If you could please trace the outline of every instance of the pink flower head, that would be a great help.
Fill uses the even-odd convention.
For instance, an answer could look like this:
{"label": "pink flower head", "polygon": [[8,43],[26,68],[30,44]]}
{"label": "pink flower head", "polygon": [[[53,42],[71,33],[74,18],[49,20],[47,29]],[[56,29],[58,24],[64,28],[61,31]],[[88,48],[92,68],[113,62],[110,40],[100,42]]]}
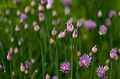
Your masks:
{"label": "pink flower head", "polygon": [[86,20],[84,23],[84,27],[85,25],[86,29],[92,29],[96,28],[97,25],[96,22],[95,22],[91,20]]}
{"label": "pink flower head", "polygon": [[71,70],[71,66],[69,62],[65,62],[61,64],[60,71],[62,71],[64,73],[69,73]]}
{"label": "pink flower head", "polygon": [[80,57],[80,61],[79,62],[82,67],[87,68],[91,62],[92,57],[88,56],[90,55],[85,54]]}

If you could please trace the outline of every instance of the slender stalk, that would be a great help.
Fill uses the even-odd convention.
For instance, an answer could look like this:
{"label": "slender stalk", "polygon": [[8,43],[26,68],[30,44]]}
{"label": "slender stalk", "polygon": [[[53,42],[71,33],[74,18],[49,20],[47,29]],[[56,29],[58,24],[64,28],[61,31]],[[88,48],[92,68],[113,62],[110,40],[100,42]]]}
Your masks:
{"label": "slender stalk", "polygon": [[43,75],[43,79],[45,79],[45,75],[44,66],[44,58],[43,49],[41,41],[40,34],[38,32],[38,37],[40,38],[38,38],[41,51],[42,59],[42,69],[43,73],[42,71]]}
{"label": "slender stalk", "polygon": [[57,45],[55,45],[56,47],[56,73],[59,78],[59,74],[58,65],[58,58],[59,60],[58,55],[58,50]]}
{"label": "slender stalk", "polygon": [[[94,62],[92,62],[92,65],[90,73],[90,79],[92,79],[93,72],[93,68],[94,64],[93,66]],[[93,55],[92,60],[94,60],[94,56]]]}
{"label": "slender stalk", "polygon": [[8,62],[10,63],[10,73],[11,79],[13,79],[12,70],[12,62]]}
{"label": "slender stalk", "polygon": [[110,72],[110,79],[112,79],[112,60],[110,64],[111,65]]}
{"label": "slender stalk", "polygon": [[101,59],[101,55],[102,51],[101,53],[102,49],[102,36],[100,36],[100,51],[99,60]]}
{"label": "slender stalk", "polygon": [[[82,34],[80,29],[80,38],[79,36],[80,42],[80,55],[82,51]],[[82,73],[82,77],[83,79],[83,75]]]}
{"label": "slender stalk", "polygon": [[[65,52],[65,62],[67,59],[67,53],[66,55],[67,50],[66,49],[64,50]],[[65,43],[62,45],[64,45],[64,49],[66,47]],[[65,37],[64,39],[64,43],[66,41]]]}
{"label": "slender stalk", "polygon": [[[110,47],[112,50],[113,45],[113,41],[112,34],[112,28],[110,28],[110,32],[111,30],[110,35]],[[110,79],[112,79],[112,60],[110,64],[111,65],[110,74]]]}
{"label": "slender stalk", "polygon": [[78,68],[79,70],[78,64],[79,62],[77,56],[76,59],[76,79],[79,79],[78,74]]}
{"label": "slender stalk", "polygon": [[71,38],[71,79],[73,79],[73,43]]}
{"label": "slender stalk", "polygon": [[2,62],[4,66],[4,70],[6,71],[6,67],[2,54],[3,51],[4,53],[3,48],[1,54],[0,52],[0,57]]}

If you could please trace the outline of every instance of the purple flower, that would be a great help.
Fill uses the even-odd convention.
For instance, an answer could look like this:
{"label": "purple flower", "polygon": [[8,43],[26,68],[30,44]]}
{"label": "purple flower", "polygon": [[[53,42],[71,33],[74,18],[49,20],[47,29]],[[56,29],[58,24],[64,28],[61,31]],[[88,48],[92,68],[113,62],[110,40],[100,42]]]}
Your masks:
{"label": "purple flower", "polygon": [[64,0],[64,4],[66,5],[70,5],[71,4],[71,0]]}
{"label": "purple flower", "polygon": [[46,5],[47,4],[47,0],[40,0],[40,1],[42,5]]}
{"label": "purple flower", "polygon": [[84,26],[88,29],[92,29],[96,28],[97,24],[93,21],[91,20],[87,20],[84,22]]}
{"label": "purple flower", "polygon": [[105,23],[107,26],[111,26],[111,21],[108,17],[105,22]]}
{"label": "purple flower", "polygon": [[51,9],[52,8],[53,0],[47,0],[47,4],[46,7],[47,9]]}
{"label": "purple flower", "polygon": [[85,54],[81,56],[80,59],[79,64],[85,68],[87,68],[91,62],[92,57],[88,56],[90,55]]}
{"label": "purple flower", "polygon": [[73,38],[77,38],[78,36],[78,32],[76,28],[73,32],[72,36]]}
{"label": "purple flower", "polygon": [[20,2],[20,0],[14,0],[15,5],[16,4]]}
{"label": "purple flower", "polygon": [[96,71],[98,76],[98,77],[103,78],[105,77],[105,72],[106,72],[103,66],[101,67],[99,66]]}
{"label": "purple flower", "polygon": [[38,9],[39,11],[43,11],[44,7],[40,4],[39,3]]}
{"label": "purple flower", "polygon": [[22,13],[20,15],[20,21],[22,22],[27,18],[26,14]]}
{"label": "purple flower", "polygon": [[109,13],[109,18],[111,18],[115,16],[116,14],[117,13],[113,10],[112,9]]}
{"label": "purple flower", "polygon": [[58,79],[58,77],[57,76],[53,76],[52,79]]}
{"label": "purple flower", "polygon": [[117,51],[114,47],[110,52],[110,58],[113,59],[117,57]]}
{"label": "purple flower", "polygon": [[68,20],[66,24],[67,24],[67,31],[72,32],[74,29],[74,27],[71,20]]}
{"label": "purple flower", "polygon": [[99,35],[105,35],[107,31],[107,29],[105,25],[101,25],[99,28]]}
{"label": "purple flower", "polygon": [[64,73],[69,73],[71,69],[71,66],[69,62],[65,62],[61,64],[60,71],[62,71]]}

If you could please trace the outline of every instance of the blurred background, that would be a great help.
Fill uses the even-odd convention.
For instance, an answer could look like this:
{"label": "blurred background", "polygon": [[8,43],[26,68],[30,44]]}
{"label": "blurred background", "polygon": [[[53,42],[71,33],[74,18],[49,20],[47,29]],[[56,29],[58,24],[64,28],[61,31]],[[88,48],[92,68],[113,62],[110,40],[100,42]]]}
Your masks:
{"label": "blurred background", "polygon": [[[107,65],[109,66],[109,70],[105,73],[108,77],[108,79],[120,79],[120,70],[119,66],[120,66],[119,54],[118,53],[118,58],[114,60],[110,59],[109,54],[110,50],[113,48],[117,48],[119,53],[120,51],[120,0],[70,0],[70,2],[65,2],[65,0],[53,0],[50,5],[46,6],[45,2],[42,4],[40,0],[0,0],[0,79],[51,79],[49,78],[45,78],[47,73],[51,78],[52,79],[57,79],[52,76],[56,76],[60,79],[99,79],[99,78],[96,73],[96,69],[97,67],[106,65],[106,62],[109,61],[109,65],[108,62]],[[92,62],[88,68],[86,69],[82,68],[79,64],[80,56],[84,54],[84,53],[89,54],[91,53],[91,50],[94,45],[97,45],[97,49],[98,49],[97,53],[96,53],[91,56],[93,57]],[[58,34],[62,31],[64,31],[66,27],[66,24],[68,20],[72,20],[73,26],[78,29],[78,37],[74,39],[72,36],[71,32],[67,32],[67,34],[64,38],[60,39],[58,38]],[[87,29],[84,24],[79,28],[78,28],[76,24],[78,20],[79,19],[80,19],[84,21],[88,20],[92,20],[96,23],[96,27],[93,29]],[[66,61],[71,63],[71,71],[68,73],[64,73],[60,71],[61,62],[62,63]],[[107,28],[107,33],[104,35],[100,35],[99,32],[100,25],[107,25],[107,21],[109,25],[109,21],[110,25],[106,26]],[[29,61],[28,65],[30,65],[30,69],[29,67],[25,72],[21,72],[21,63],[25,63],[25,61]],[[112,19],[109,16],[111,10],[115,11],[115,15]],[[57,31],[57,36],[52,34],[53,29],[54,27]],[[12,57],[10,54],[10,60],[8,57],[9,52],[12,52]],[[110,21],[106,20],[110,18]],[[47,0],[50,1],[52,0]]]}

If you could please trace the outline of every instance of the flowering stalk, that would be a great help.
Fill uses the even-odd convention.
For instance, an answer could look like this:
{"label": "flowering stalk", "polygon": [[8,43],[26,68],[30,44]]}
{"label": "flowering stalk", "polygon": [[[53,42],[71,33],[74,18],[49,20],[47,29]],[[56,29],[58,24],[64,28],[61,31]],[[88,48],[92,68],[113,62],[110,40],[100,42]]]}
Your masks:
{"label": "flowering stalk", "polygon": [[[110,26],[110,48],[114,47],[113,46],[113,42],[112,35],[112,28]],[[111,65],[110,70],[110,79],[112,79],[112,60],[110,64]]]}
{"label": "flowering stalk", "polygon": [[73,79],[73,40],[71,38],[71,79]]}
{"label": "flowering stalk", "polygon": [[10,63],[10,73],[11,79],[13,79],[12,70],[12,62],[8,62]]}
{"label": "flowering stalk", "polygon": [[4,66],[4,70],[6,70],[6,67],[3,56],[2,57],[2,52],[6,53],[3,51],[3,49],[1,49],[2,51],[1,50],[0,57]]}
{"label": "flowering stalk", "polygon": [[45,79],[45,75],[44,66],[44,58],[43,49],[40,36],[40,33],[38,31],[38,38],[41,51],[42,59],[42,69],[43,73],[42,71],[43,75],[43,79]]}
{"label": "flowering stalk", "polygon": [[[94,65],[94,61],[92,61],[92,64],[90,72],[90,79],[92,79],[93,69]],[[92,60],[94,60],[94,56],[93,55]]]}
{"label": "flowering stalk", "polygon": [[59,79],[59,75],[58,64],[58,59],[59,61],[58,55],[58,51],[57,44],[55,42],[56,52],[56,66],[55,64],[56,68],[56,74],[58,77]]}

